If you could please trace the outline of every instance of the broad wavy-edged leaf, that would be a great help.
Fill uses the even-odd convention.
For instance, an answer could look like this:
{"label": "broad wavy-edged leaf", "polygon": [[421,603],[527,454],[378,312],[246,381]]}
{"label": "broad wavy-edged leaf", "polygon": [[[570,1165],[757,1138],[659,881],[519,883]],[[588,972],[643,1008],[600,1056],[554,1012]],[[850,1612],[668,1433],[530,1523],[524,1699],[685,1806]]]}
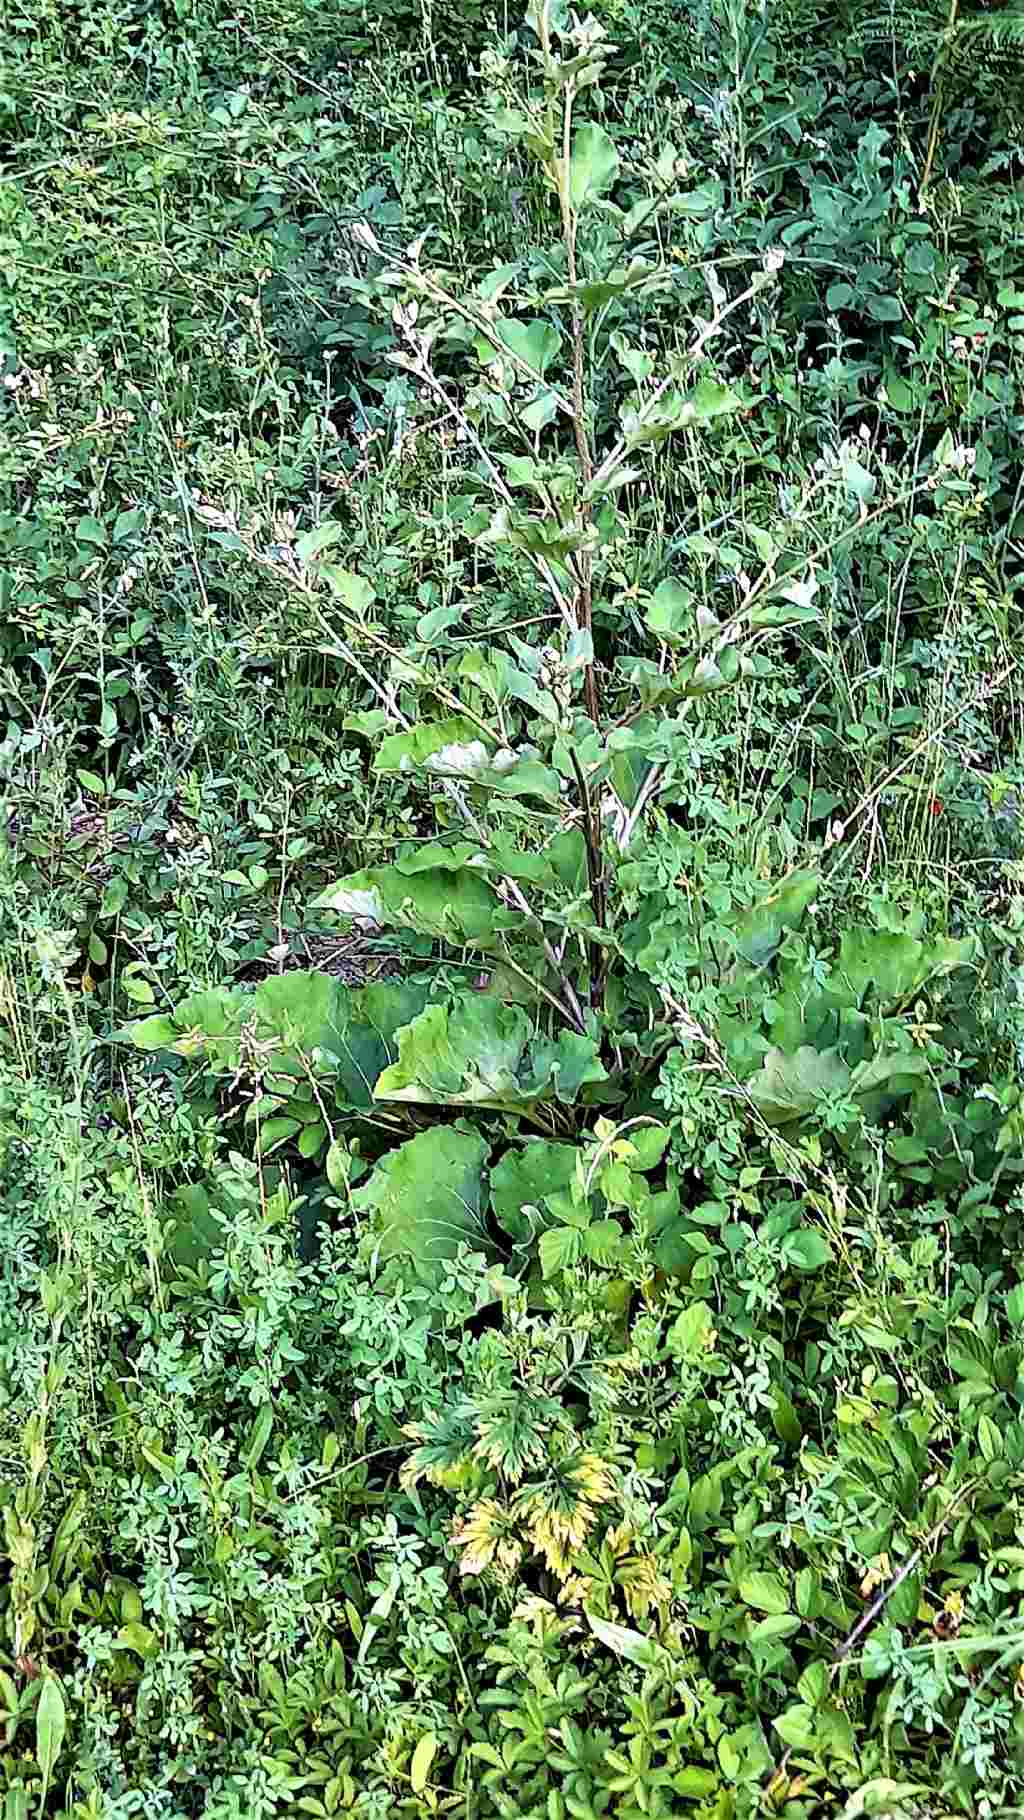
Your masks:
{"label": "broad wavy-edged leaf", "polygon": [[171,1012],[147,1017],[122,1027],[117,1036],[141,1050],[151,1052],[166,1049],[187,1057],[202,1053],[208,1055],[213,1063],[233,1067],[237,1065],[238,1039],[249,997],[241,988],[214,988],[187,996]]}
{"label": "broad wavy-edged leaf", "polygon": [[836,970],[836,986],[852,995],[850,1001],[860,1006],[870,989],[885,1004],[898,1003],[920,989],[929,978],[945,976],[974,962],[977,955],[977,941],[971,936],[960,939],[941,937],[924,940],[902,931],[855,928],[843,934]]}
{"label": "broad wavy-edged leaf", "polygon": [[607,1078],[592,1040],[563,1031],[556,1040],[535,1036],[532,1021],[521,1008],[482,994],[468,993],[445,1005],[430,1005],[398,1035],[399,1059],[382,1073],[376,1085],[375,1098],[427,1104],[474,1105],[511,1109],[548,1097],[572,1102],[585,1082]]}
{"label": "broad wavy-edged leaf", "polygon": [[190,1057],[199,1055],[214,1074],[234,1073],[246,1052],[260,1064],[269,1082],[287,1093],[289,1079],[305,1078],[314,1067],[319,1075],[333,1076],[338,1105],[369,1108],[379,1073],[397,1056],[396,1033],[423,1011],[430,990],[428,984],[386,980],[355,989],[318,970],[299,970],[266,979],[250,993],[237,988],[193,994],[168,1014],[142,1019],[121,1034],[143,1051],[166,1049]]}
{"label": "broad wavy-edged leaf", "polygon": [[800,963],[781,960],[777,994],[772,1007],[771,1035],[776,1046],[789,1052],[805,1042],[822,1048],[839,1044],[847,1058],[857,1062],[865,1052],[868,1017],[877,1008],[893,1011],[929,982],[975,964],[978,946],[973,937],[923,939],[908,930],[879,930],[857,926],[843,933],[838,956],[825,980],[811,986]]}
{"label": "broad wavy-edged leaf", "polygon": [[437,870],[457,872],[468,866],[484,867],[486,857],[478,844],[464,841],[446,845],[436,842],[410,848],[398,854],[393,863],[394,871],[405,876],[414,876],[420,872]]}
{"label": "broad wavy-edged leaf", "polygon": [[556,1038],[535,1039],[527,1057],[528,1067],[521,1080],[524,1097],[529,1100],[552,1097],[566,1104],[574,1102],[585,1085],[597,1083],[608,1079],[607,1072],[599,1058],[597,1045],[590,1037],[563,1029]]}
{"label": "broad wavy-edged leaf", "polygon": [[314,907],[332,909],[346,916],[368,916],[380,926],[400,927],[455,943],[470,942],[486,947],[500,931],[517,927],[522,918],[506,910],[482,871],[465,865],[458,869],[445,864],[416,869],[398,864],[367,869],[350,875],[329,886],[314,902]]}
{"label": "broad wavy-edged leaf", "polygon": [[873,1121],[879,1119],[897,1100],[907,1098],[931,1078],[931,1065],[927,1057],[919,1052],[891,1049],[863,1062],[854,1070],[850,1092],[860,1103],[867,1117]]}
{"label": "broad wavy-edged leaf", "polygon": [[443,721],[422,723],[406,732],[385,739],[374,761],[374,769],[381,773],[407,773],[421,768],[432,774],[482,786],[499,795],[516,796],[535,795],[549,801],[560,801],[560,780],[556,772],[539,762],[532,751],[519,752],[508,748],[492,748],[481,739],[475,724],[457,716]]}
{"label": "broad wavy-edged leaf", "polygon": [[430,987],[423,983],[382,981],[357,989],[319,971],[299,971],[265,979],[252,995],[247,1019],[257,1044],[277,1039],[280,1049],[271,1062],[273,1074],[305,1076],[315,1061],[318,1074],[332,1076],[338,1105],[365,1108],[372,1104],[374,1087],[379,1074],[397,1054],[396,1033],[423,1010]]}
{"label": "broad wavy-edged leaf", "polygon": [[357,991],[341,992],[333,1021],[321,1048],[336,1069],[335,1092],[337,1103],[364,1109],[371,1105],[379,1075],[398,1054],[397,1033],[424,1010],[430,986],[419,982],[379,981]]}
{"label": "broad wavy-edged leaf", "polygon": [[353,1207],[371,1219],[373,1248],[383,1260],[406,1256],[422,1275],[431,1276],[465,1244],[476,1251],[493,1252],[484,1227],[485,1186],[484,1171],[490,1148],[479,1132],[455,1126],[440,1126],[424,1131],[384,1156],[367,1181],[352,1193]]}
{"label": "broad wavy-edged leaf", "polygon": [[[544,1207],[545,1198],[552,1193],[568,1189],[575,1178],[578,1152],[575,1146],[532,1138],[522,1147],[508,1150],[491,1173],[491,1200],[494,1217],[503,1230],[516,1242],[528,1242],[537,1230],[549,1224],[553,1218]],[[529,1207],[536,1210],[532,1214],[523,1210]]]}
{"label": "broad wavy-edged leaf", "polygon": [[246,1020],[256,1023],[259,1038],[276,1037],[284,1048],[309,1054],[326,1043],[335,1022],[338,1000],[347,990],[336,978],[317,970],[299,970],[265,978],[249,996],[245,1009]]}
{"label": "broad wavy-edged leaf", "polygon": [[813,1112],[823,1100],[850,1092],[851,1071],[835,1050],[819,1051],[805,1044],[790,1055],[778,1049],[769,1050],[759,1071],[748,1081],[746,1090],[768,1124],[780,1126]]}
{"label": "broad wavy-edged leaf", "polygon": [[531,1031],[530,1022],[521,1010],[483,996],[467,996],[450,1006],[430,1005],[399,1036],[399,1059],[383,1072],[377,1084],[376,1097],[432,1104],[508,1105],[520,1100],[517,1075]]}
{"label": "broad wavy-edged leaf", "polygon": [[763,967],[776,953],[786,932],[798,928],[808,908],[815,898],[820,886],[820,873],[804,869],[793,873],[757,904],[739,914],[733,921],[731,933],[738,953],[754,966]]}

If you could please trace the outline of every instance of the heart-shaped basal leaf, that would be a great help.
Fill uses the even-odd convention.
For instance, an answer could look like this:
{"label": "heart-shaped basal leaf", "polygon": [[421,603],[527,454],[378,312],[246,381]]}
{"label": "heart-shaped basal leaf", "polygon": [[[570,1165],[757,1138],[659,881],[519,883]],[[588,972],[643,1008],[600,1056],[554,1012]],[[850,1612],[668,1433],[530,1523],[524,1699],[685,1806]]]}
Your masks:
{"label": "heart-shaped basal leaf", "polygon": [[243,1058],[243,1048],[259,1063],[262,1075],[272,1091],[290,1091],[290,1081],[332,1076],[338,1106],[363,1109],[371,1106],[378,1075],[398,1055],[396,1033],[423,1012],[430,991],[427,982],[383,981],[356,989],[318,970],[298,970],[265,979],[252,993],[236,989],[192,995],[169,1013],[147,1018],[126,1027],[123,1036],[139,1049],[150,1052],[165,1049],[202,1060],[214,1075],[234,1074]]}
{"label": "heart-shaped basal leaf", "polygon": [[592,1039],[564,1031],[555,1040],[536,1035],[533,1021],[518,1007],[482,994],[468,993],[445,1005],[430,1006],[398,1035],[399,1057],[378,1079],[375,1098],[427,1104],[475,1105],[506,1109],[528,1106],[545,1097],[571,1103],[585,1084],[606,1078]]}
{"label": "heart-shaped basal leaf", "polygon": [[365,1109],[373,1103],[375,1086],[381,1073],[398,1055],[397,1033],[421,1013],[428,999],[429,984],[416,981],[379,981],[357,991],[340,990],[331,1021],[321,1040],[321,1052],[326,1063],[334,1069],[334,1095],[338,1107]]}
{"label": "heart-shaped basal leaf", "polygon": [[495,1254],[483,1224],[486,1194],[484,1171],[490,1149],[480,1133],[460,1126],[439,1126],[421,1133],[387,1154],[351,1198],[356,1211],[370,1216],[372,1248],[381,1259],[408,1258],[422,1278],[435,1279],[463,1243],[476,1251]]}
{"label": "heart-shaped basal leaf", "polygon": [[550,1224],[554,1217],[544,1207],[545,1198],[552,1193],[569,1188],[576,1176],[578,1151],[574,1145],[554,1142],[538,1138],[529,1140],[523,1147],[508,1150],[491,1174],[492,1211],[497,1222],[513,1241],[526,1243],[537,1230]]}
{"label": "heart-shaped basal leaf", "polygon": [[974,962],[977,956],[977,943],[973,937],[920,939],[906,931],[854,928],[843,933],[837,970],[841,984],[850,994],[850,1002],[860,1006],[871,987],[881,1003],[891,1006],[907,998],[930,978],[943,977]]}
{"label": "heart-shaped basal leaf", "polygon": [[769,1050],[760,1069],[747,1084],[747,1092],[768,1124],[780,1126],[811,1113],[823,1100],[847,1093],[851,1077],[850,1069],[835,1050],[819,1051],[805,1044],[789,1056],[778,1049]]}
{"label": "heart-shaped basal leaf", "polygon": [[[973,937],[923,939],[907,930],[879,930],[857,926],[843,933],[838,956],[824,979],[809,983],[800,959],[781,958],[770,1032],[777,1047],[789,1053],[804,1042],[822,1048],[839,1044],[849,1060],[863,1059],[868,1016],[896,1010],[929,981],[939,979],[977,963],[977,944]],[[795,887],[802,877],[812,882],[814,874],[795,874],[787,884]],[[787,921],[786,928],[799,926],[796,921]],[[766,926],[765,939],[772,933]]]}
{"label": "heart-shaped basal leaf", "polygon": [[117,1034],[118,1039],[129,1042],[143,1052],[170,1050],[187,1057],[200,1054],[208,1057],[213,1068],[234,1069],[238,1064],[239,1034],[246,1010],[247,996],[240,988],[212,988],[189,996],[168,1013],[154,1014],[124,1026]]}
{"label": "heart-shaped basal leaf", "polygon": [[398,864],[356,872],[330,885],[314,902],[314,907],[332,909],[347,916],[368,918],[381,926],[403,928],[456,943],[468,942],[487,947],[501,931],[519,926],[522,918],[504,909],[496,893],[478,868],[437,866],[414,871]]}

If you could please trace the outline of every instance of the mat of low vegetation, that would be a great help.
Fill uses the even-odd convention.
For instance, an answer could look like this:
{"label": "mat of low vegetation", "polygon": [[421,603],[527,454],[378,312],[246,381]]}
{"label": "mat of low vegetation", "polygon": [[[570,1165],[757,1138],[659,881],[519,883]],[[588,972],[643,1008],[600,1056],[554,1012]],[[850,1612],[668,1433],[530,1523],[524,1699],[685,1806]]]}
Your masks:
{"label": "mat of low vegetation", "polygon": [[396,0],[269,0],[262,6],[42,0],[9,18],[0,99],[0,1384],[0,1792],[3,1820],[255,1820],[281,1815],[588,1820],[1013,1816],[1024,1800],[1024,894],[1021,595],[1024,578],[1024,10],[1010,5],[603,1],[592,17],[533,0],[523,16],[474,0],[445,12]]}

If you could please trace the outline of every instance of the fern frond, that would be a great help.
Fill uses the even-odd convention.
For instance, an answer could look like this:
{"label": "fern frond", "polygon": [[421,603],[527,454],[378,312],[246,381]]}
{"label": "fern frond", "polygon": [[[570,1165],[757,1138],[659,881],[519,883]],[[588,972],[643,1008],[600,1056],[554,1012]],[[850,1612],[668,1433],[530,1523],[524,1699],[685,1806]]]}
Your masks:
{"label": "fern frond", "polygon": [[944,9],[933,5],[900,4],[900,0],[891,0],[891,4],[882,12],[864,12],[856,22],[855,34],[862,45],[897,42],[912,56],[934,45],[943,25]]}

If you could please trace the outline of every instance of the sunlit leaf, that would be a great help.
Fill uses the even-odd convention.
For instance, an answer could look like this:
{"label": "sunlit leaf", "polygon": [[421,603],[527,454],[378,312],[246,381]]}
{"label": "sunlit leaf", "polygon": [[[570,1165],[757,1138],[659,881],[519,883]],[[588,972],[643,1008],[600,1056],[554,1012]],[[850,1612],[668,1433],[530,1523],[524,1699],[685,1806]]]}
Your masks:
{"label": "sunlit leaf", "polygon": [[364,915],[368,904],[374,921],[383,926],[402,927],[460,944],[467,941],[486,946],[500,931],[517,926],[522,918],[504,909],[494,889],[480,869],[442,865],[408,869],[395,864],[356,872],[330,886],[315,901],[314,907],[332,909],[350,917]]}
{"label": "sunlit leaf", "polygon": [[586,1614],[588,1624],[594,1636],[616,1655],[640,1667],[649,1669],[655,1666],[659,1658],[659,1651],[656,1641],[631,1628],[599,1617],[588,1610]]}
{"label": "sunlit leaf", "polygon": [[383,742],[373,765],[379,773],[406,773],[418,770],[479,785],[500,796],[520,797],[533,795],[552,802],[560,802],[560,780],[557,773],[540,762],[533,752],[496,747],[482,740],[474,724],[463,719],[453,718],[444,721],[421,723],[406,732],[390,736]]}
{"label": "sunlit leaf", "polygon": [[377,1081],[376,1098],[430,1104],[479,1105],[513,1109],[546,1097],[573,1101],[584,1084],[605,1078],[593,1040],[564,1031],[555,1040],[536,1035],[533,1021],[517,1005],[507,1005],[487,994],[467,993],[447,1005],[430,1006],[398,1035],[399,1059]]}

